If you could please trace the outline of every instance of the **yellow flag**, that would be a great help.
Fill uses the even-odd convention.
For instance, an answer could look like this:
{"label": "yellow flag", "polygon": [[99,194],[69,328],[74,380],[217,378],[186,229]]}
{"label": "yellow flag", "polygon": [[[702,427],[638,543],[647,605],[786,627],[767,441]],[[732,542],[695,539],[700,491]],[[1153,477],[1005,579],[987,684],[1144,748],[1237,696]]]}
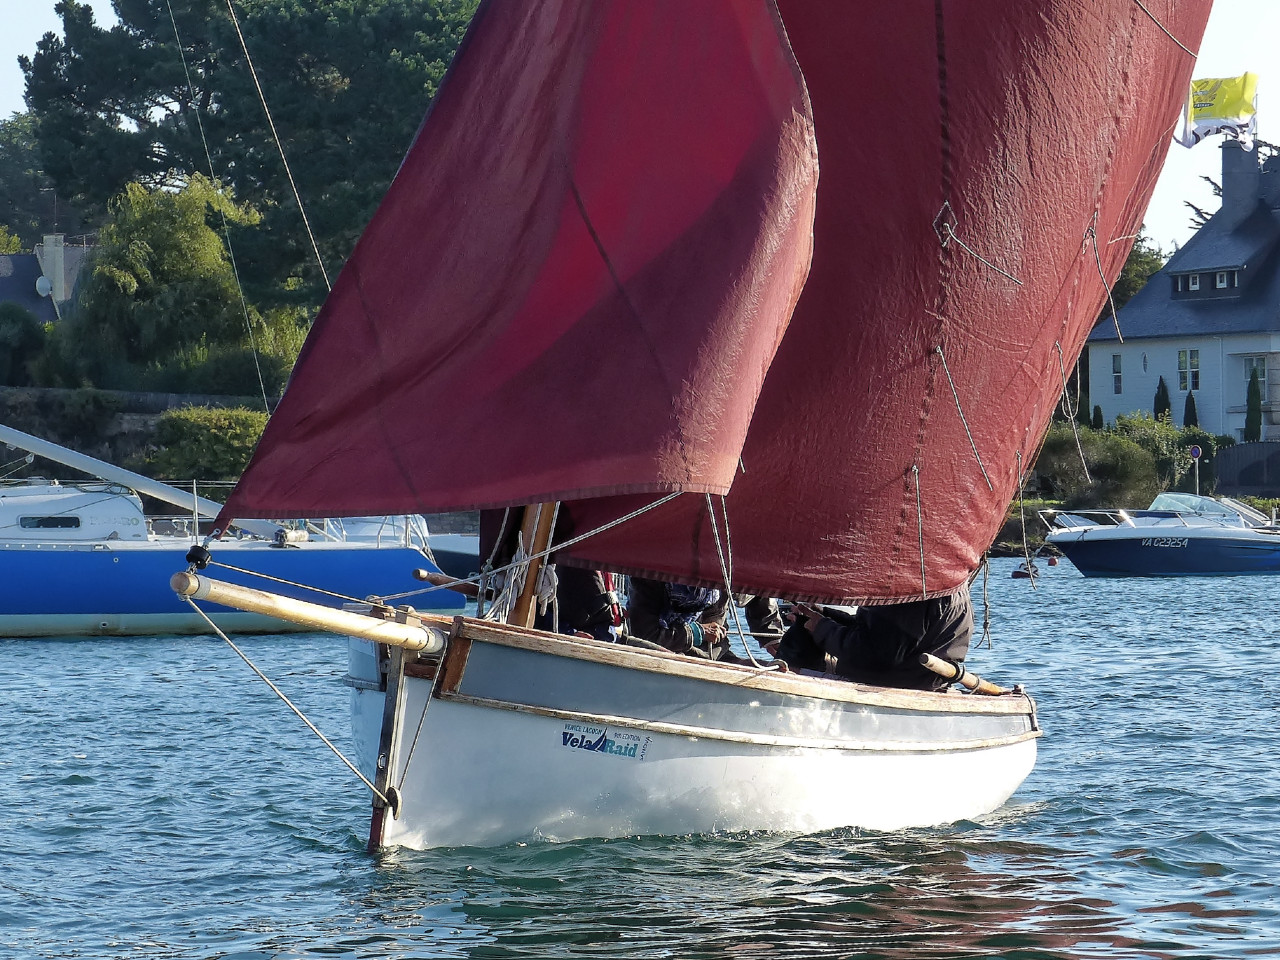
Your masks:
{"label": "yellow flag", "polygon": [[1180,128],[1174,139],[1189,148],[1212,134],[1222,133],[1240,140],[1245,149],[1251,149],[1256,129],[1257,76],[1251,72],[1238,77],[1198,79],[1192,82],[1187,105]]}

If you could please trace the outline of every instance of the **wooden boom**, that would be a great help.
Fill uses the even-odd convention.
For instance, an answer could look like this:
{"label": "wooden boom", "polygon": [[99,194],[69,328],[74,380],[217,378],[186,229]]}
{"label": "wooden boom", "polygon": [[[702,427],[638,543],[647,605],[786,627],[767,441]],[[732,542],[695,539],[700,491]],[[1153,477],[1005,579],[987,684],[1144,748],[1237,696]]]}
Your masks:
{"label": "wooden boom", "polygon": [[959,683],[975,693],[989,695],[1003,695],[1011,692],[966,670],[962,665],[958,665],[923,652],[920,656],[920,663],[931,671],[948,680]]}
{"label": "wooden boom", "polygon": [[189,572],[179,572],[170,579],[171,587],[180,596],[196,600],[203,600],[331,632],[362,638],[429,654],[442,651],[451,619],[402,611],[403,621],[382,619],[372,616],[333,608],[216,580]]}

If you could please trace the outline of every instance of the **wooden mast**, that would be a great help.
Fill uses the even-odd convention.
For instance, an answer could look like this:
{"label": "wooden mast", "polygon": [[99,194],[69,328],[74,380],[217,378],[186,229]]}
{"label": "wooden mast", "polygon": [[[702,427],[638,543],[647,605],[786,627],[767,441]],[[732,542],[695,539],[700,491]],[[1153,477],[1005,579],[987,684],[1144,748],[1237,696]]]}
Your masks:
{"label": "wooden mast", "polygon": [[521,531],[521,541],[527,554],[531,556],[522,590],[513,607],[507,622],[518,626],[529,627],[533,625],[536,606],[538,581],[547,558],[539,556],[550,544],[557,505],[554,501],[525,506]]}

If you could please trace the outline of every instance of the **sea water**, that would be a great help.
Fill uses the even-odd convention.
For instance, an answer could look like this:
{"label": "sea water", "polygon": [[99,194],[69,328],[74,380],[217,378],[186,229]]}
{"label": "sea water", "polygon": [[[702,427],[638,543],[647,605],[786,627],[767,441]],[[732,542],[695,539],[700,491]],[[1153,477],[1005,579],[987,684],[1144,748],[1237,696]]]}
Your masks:
{"label": "sea water", "polygon": [[[755,958],[1220,958],[1280,956],[1280,691],[1276,577],[1085,581],[1068,564],[1046,569],[1036,585],[1010,578],[1015,562],[996,560],[990,577],[991,647],[974,645],[970,666],[999,683],[1024,682],[1037,699],[1045,732],[1036,770],[1006,807],[976,822],[889,834],[843,830],[804,836],[763,833],[508,845],[500,848],[365,853],[368,796],[357,780],[224,644],[215,637],[0,641],[0,958]],[[349,750],[344,641],[334,636],[241,637],[237,642],[320,729]],[[982,622],[982,581],[973,590]]]}

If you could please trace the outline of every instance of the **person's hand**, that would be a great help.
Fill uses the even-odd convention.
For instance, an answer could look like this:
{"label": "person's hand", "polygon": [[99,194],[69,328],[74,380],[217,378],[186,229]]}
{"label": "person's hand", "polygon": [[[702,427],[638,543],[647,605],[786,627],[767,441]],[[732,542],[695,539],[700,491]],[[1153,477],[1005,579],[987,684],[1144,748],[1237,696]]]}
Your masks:
{"label": "person's hand", "polygon": [[709,622],[700,622],[705,644],[711,645],[723,640],[726,635],[726,630],[724,625],[717,621],[711,621]]}
{"label": "person's hand", "polygon": [[812,632],[815,628],[819,621],[823,619],[823,615],[806,604],[802,603],[797,603],[793,605],[792,610],[796,623],[803,623],[806,629]]}

